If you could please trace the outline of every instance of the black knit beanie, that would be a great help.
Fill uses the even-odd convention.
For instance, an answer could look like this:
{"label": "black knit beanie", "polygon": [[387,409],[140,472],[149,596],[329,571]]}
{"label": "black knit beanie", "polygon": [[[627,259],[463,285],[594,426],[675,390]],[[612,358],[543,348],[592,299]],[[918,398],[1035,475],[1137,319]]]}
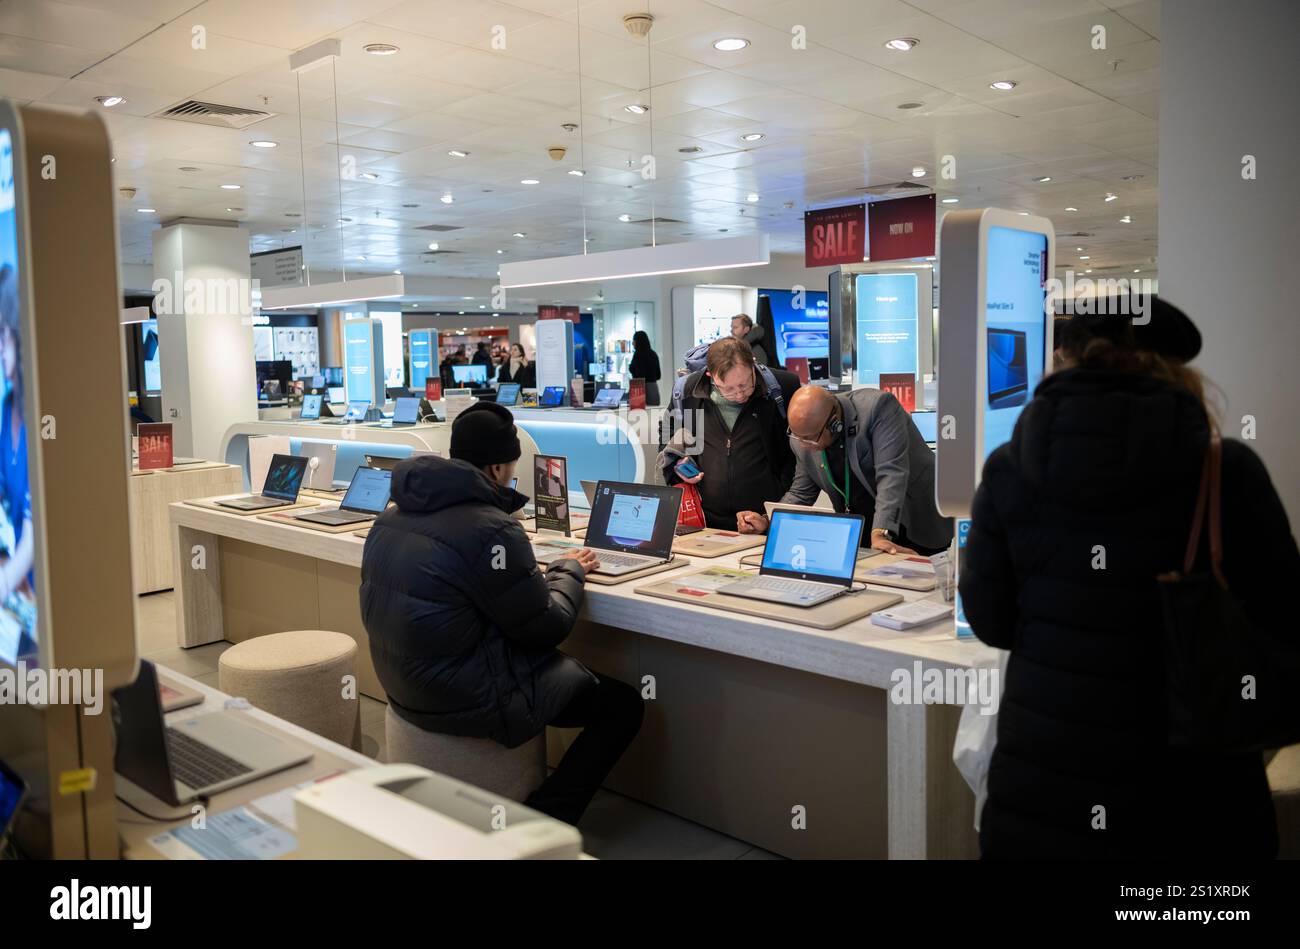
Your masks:
{"label": "black knit beanie", "polygon": [[521,447],[511,412],[505,407],[492,402],[476,402],[457,416],[452,426],[450,445],[450,458],[464,460],[480,468],[493,464],[505,464],[518,460],[521,455]]}

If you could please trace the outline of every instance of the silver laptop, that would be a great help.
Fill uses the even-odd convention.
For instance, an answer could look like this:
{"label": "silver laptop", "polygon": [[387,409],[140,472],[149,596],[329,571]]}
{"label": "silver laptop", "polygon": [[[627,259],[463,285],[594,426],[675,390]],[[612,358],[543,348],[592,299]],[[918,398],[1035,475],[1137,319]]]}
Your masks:
{"label": "silver laptop", "polygon": [[308,463],[308,458],[294,455],[274,454],[271,460],[261,493],[216,501],[216,505],[244,511],[259,510],[292,505],[296,503]]}
{"label": "silver laptop", "polygon": [[247,721],[243,713],[220,710],[188,717],[169,725],[165,722],[155,667],[149,661],[142,661],[136,682],[113,691],[113,712],[117,733],[115,770],[119,778],[118,795],[125,800],[156,798],[174,807],[249,782],[311,760],[312,752],[286,742]]}
{"label": "silver laptop", "polygon": [[[765,515],[770,522],[774,511],[780,510],[798,512],[831,512],[833,508],[778,502],[764,501]],[[884,551],[871,547],[859,547],[857,557],[858,562],[880,555]]]}
{"label": "silver laptop", "polygon": [[[584,545],[598,556],[600,566],[596,572],[616,577],[673,560],[672,548],[682,492],[674,487],[601,481],[597,484]],[[534,543],[534,552],[538,563],[547,564],[575,548],[571,543],[544,540]]]}
{"label": "silver laptop", "polygon": [[320,424],[331,425],[345,425],[359,423],[363,421],[370,407],[370,402],[363,400],[353,400],[348,403],[348,408],[345,417],[325,420]]}
{"label": "silver laptop", "polygon": [[814,606],[850,591],[865,519],[861,515],[809,510],[793,511],[777,509],[772,514],[759,575],[730,583],[717,588],[718,593],[804,607]]}
{"label": "silver laptop", "polygon": [[333,526],[367,522],[375,519],[386,507],[389,501],[392,471],[358,466],[345,496],[337,509],[321,511],[312,511],[294,516],[296,520]]}

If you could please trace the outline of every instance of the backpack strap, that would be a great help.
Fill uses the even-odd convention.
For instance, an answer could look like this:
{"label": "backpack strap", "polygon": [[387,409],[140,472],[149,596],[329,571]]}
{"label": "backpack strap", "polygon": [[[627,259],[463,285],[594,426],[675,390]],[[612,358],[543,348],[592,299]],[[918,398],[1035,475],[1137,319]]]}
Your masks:
{"label": "backpack strap", "polygon": [[785,399],[778,380],[768,366],[760,364],[757,369],[766,386],[768,396],[775,404],[782,419],[786,418],[786,408]]}

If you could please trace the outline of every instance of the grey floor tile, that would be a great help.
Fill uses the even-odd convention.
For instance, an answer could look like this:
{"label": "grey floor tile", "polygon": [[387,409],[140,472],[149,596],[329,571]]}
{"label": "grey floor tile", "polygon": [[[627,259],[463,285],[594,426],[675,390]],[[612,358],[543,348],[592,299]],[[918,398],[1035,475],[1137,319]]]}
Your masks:
{"label": "grey floor tile", "polygon": [[360,695],[359,699],[361,703],[361,719],[363,726],[368,724],[377,723],[381,726],[380,730],[382,734],[382,726],[385,719],[387,704],[364,695]]}
{"label": "grey floor tile", "polygon": [[593,801],[579,825],[586,852],[600,859],[706,859],[727,860],[736,859],[754,849],[751,845],[623,796],[602,790]]}

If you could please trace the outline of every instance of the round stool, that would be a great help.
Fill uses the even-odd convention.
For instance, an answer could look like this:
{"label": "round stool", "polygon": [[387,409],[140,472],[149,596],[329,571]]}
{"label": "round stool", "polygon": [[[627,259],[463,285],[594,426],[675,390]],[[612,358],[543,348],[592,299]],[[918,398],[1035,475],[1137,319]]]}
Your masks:
{"label": "round stool", "polygon": [[[357,644],[351,637],[339,632],[316,630],[294,630],[256,637],[234,645],[219,657],[219,689],[231,695],[246,698],[250,704],[321,736],[356,750],[360,749],[360,706],[355,685]],[[344,676],[353,676],[350,698],[344,698]]]}
{"label": "round stool", "polygon": [[401,718],[389,706],[386,711],[385,728],[388,762],[413,764],[462,781],[513,801],[521,802],[542,783],[546,775],[546,750],[545,731],[523,745],[510,749],[490,739],[447,735],[428,731]]}

